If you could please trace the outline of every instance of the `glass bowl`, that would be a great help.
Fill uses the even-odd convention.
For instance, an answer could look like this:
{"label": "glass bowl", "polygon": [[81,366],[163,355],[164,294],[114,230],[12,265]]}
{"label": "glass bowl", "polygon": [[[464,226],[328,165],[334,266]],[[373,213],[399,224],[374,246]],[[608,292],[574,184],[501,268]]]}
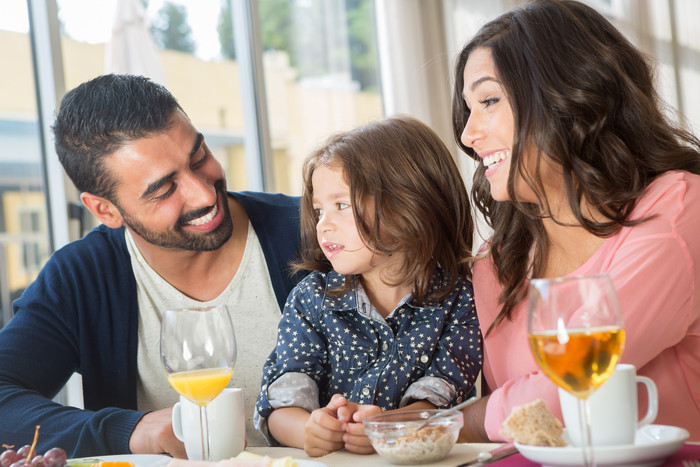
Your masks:
{"label": "glass bowl", "polygon": [[427,418],[441,412],[441,410],[424,410],[420,411],[410,411],[396,412],[370,417],[363,421],[364,430],[378,454],[392,463],[405,465],[429,463],[439,461],[448,455],[456,442],[460,429],[463,425],[463,416],[461,411],[452,412],[438,418],[419,430],[415,431]]}

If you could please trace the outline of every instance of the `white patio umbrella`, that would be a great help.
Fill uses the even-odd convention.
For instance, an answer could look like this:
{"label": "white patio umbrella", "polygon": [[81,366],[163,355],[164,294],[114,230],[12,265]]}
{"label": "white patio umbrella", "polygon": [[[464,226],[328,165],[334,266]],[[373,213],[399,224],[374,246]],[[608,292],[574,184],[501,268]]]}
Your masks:
{"label": "white patio umbrella", "polygon": [[165,85],[165,76],[158,55],[157,50],[150,32],[150,22],[147,16],[141,0],[117,0],[111,38],[106,47],[105,62],[105,72],[110,73],[137,74],[149,77],[154,81]]}

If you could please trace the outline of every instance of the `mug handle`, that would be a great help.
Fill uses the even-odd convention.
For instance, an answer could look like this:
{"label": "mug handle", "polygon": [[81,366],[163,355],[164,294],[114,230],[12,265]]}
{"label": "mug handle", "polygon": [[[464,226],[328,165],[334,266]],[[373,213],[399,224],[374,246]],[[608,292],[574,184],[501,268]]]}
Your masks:
{"label": "mug handle", "polygon": [[172,425],[174,433],[177,439],[184,443],[184,435],[182,430],[181,407],[181,403],[177,402],[173,407],[172,414]]}
{"label": "mug handle", "polygon": [[636,376],[636,381],[645,385],[648,393],[648,408],[644,418],[637,423],[638,428],[652,423],[656,418],[658,414],[658,393],[657,388],[653,380],[644,376]]}

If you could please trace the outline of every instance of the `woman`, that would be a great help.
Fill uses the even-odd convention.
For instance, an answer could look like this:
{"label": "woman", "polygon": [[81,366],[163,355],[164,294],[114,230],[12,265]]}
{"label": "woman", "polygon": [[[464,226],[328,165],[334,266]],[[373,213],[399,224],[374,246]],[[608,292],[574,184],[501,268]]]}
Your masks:
{"label": "woman", "polygon": [[[626,342],[622,362],[635,364],[639,374],[651,377],[658,384],[660,409],[655,423],[680,426],[689,430],[693,441],[700,441],[700,191],[700,140],[669,120],[654,87],[652,70],[648,60],[596,11],[576,1],[539,1],[513,10],[486,24],[458,55],[453,106],[453,124],[458,143],[478,164],[472,189],[473,200],[494,231],[475,264],[473,277],[477,312],[484,337],[484,379],[491,393],[465,410],[465,425],[460,436],[462,441],[501,440],[501,424],[514,407],[542,397],[555,415],[561,416],[556,388],[534,363],[527,341],[524,297],[529,278],[608,272],[618,292],[626,330]],[[640,409],[645,410],[646,400],[640,400]]]}

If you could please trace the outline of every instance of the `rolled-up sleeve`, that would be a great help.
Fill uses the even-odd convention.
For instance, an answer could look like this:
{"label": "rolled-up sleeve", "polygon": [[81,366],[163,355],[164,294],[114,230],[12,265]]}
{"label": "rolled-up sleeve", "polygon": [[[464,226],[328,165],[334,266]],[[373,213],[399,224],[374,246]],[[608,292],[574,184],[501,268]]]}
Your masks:
{"label": "rolled-up sleeve", "polygon": [[322,339],[316,329],[309,320],[307,315],[306,304],[311,302],[313,296],[314,282],[306,280],[300,283],[292,292],[286,303],[282,318],[279,325],[276,346],[268,358],[263,369],[263,378],[254,416],[255,426],[266,438],[271,445],[276,443],[270,435],[267,425],[267,419],[272,411],[281,407],[300,407],[310,411],[319,407],[318,387],[327,383],[327,351]]}
{"label": "rolled-up sleeve", "polygon": [[[299,407],[309,412],[319,408],[318,385],[308,375],[301,373],[286,373],[266,387],[261,387],[261,392],[266,392],[267,400],[272,410],[283,407]],[[261,432],[271,446],[276,446],[280,444],[271,436],[267,422],[267,417],[262,416],[260,411],[256,411],[254,418],[254,423],[257,430]]]}

